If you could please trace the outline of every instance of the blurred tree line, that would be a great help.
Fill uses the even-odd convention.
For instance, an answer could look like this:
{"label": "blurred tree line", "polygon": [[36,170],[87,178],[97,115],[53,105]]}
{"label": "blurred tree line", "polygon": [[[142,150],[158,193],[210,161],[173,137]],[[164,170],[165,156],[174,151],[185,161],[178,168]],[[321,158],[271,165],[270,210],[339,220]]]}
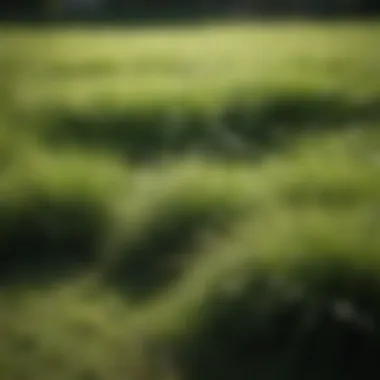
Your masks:
{"label": "blurred tree line", "polygon": [[194,0],[186,2],[182,0],[62,0],[22,0],[16,1],[4,0],[0,15],[2,19],[26,20],[87,19],[113,20],[122,19],[157,19],[211,16],[243,15],[262,16],[299,15],[312,16],[360,16],[380,14],[380,0]]}

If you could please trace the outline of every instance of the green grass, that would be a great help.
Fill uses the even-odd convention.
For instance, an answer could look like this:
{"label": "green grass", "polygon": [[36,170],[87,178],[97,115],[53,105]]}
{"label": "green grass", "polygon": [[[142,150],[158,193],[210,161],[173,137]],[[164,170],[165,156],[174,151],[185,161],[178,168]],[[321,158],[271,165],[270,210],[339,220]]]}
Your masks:
{"label": "green grass", "polygon": [[281,22],[270,24],[217,24],[175,29],[43,29],[1,28],[0,92],[6,96],[0,106],[0,379],[8,380],[161,380],[302,379],[351,380],[376,376],[380,337],[376,327],[380,322],[380,223],[380,131],[380,55],[377,48],[380,29],[377,23],[300,23]]}
{"label": "green grass", "polygon": [[[14,40],[26,47],[25,52],[13,55],[24,60],[18,63],[38,80],[38,87],[24,83],[23,95],[35,104],[45,107],[58,104],[77,110],[86,109],[93,110],[104,102],[113,108],[143,106],[170,102],[177,96],[192,99],[202,104],[208,102],[216,106],[219,100],[229,96],[231,89],[254,86],[253,90],[264,88],[280,89],[284,86],[294,89],[346,91],[356,97],[366,94],[375,94],[378,90],[377,65],[379,57],[376,47],[379,28],[376,24],[367,27],[363,25],[326,26],[320,25],[259,25],[218,26],[193,30],[159,30],[154,32],[114,30],[86,31],[78,30],[28,31],[24,33],[4,30],[2,38],[5,42],[3,49],[7,49],[7,40],[11,45],[11,50],[16,48]],[[29,55],[29,51],[40,54]]]}
{"label": "green grass", "polygon": [[[267,148],[279,145],[279,137],[292,136],[305,130],[336,127],[341,129],[353,122],[372,122],[379,119],[379,77],[377,73],[380,60],[377,45],[380,29],[375,22],[369,25],[352,23],[331,25],[292,23],[240,25],[217,25],[190,29],[126,30],[64,30],[56,29],[49,31],[4,29],[0,34],[4,43],[0,52],[0,62],[5,73],[14,73],[13,100],[17,113],[21,112],[28,121],[32,118],[39,120],[38,127],[44,137],[59,144],[73,143],[117,150],[134,159],[145,159],[164,155],[198,151],[238,157],[252,155],[258,146]],[[12,74],[6,80],[12,83]]]}

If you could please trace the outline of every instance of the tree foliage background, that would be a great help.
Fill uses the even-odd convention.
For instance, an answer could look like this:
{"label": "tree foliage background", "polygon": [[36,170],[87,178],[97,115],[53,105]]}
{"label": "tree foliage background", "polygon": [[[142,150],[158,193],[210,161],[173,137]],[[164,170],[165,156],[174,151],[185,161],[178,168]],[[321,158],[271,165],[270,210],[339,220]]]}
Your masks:
{"label": "tree foliage background", "polygon": [[134,0],[130,1],[118,0],[22,0],[17,2],[9,1],[3,1],[2,9],[0,14],[2,19],[24,20],[63,19],[61,20],[82,19],[114,20],[121,19],[172,19],[190,17],[226,16],[231,14],[259,16],[279,16],[283,15],[310,16],[323,16],[327,17],[338,16],[358,16],[378,14],[380,10],[380,2],[376,0],[217,0],[196,0],[189,2],[177,0],[163,0],[159,2],[151,0],[141,1]]}

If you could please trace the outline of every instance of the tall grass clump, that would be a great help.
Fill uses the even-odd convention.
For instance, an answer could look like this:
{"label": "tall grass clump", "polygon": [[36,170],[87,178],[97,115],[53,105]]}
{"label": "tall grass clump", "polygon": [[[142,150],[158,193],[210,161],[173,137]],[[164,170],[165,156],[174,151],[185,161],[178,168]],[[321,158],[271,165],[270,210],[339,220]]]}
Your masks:
{"label": "tall grass clump", "polygon": [[379,106],[380,100],[374,95],[363,101],[358,101],[354,98],[338,92],[306,90],[289,85],[288,88],[274,88],[258,90],[244,86],[229,91],[221,102],[217,97],[214,102],[188,99],[178,96],[180,99],[159,100],[134,107],[127,106],[121,109],[112,110],[105,101],[92,110],[77,111],[61,108],[52,109],[47,115],[43,128],[37,128],[38,132],[48,143],[57,146],[73,143],[83,147],[101,148],[116,151],[137,162],[151,162],[164,156],[183,156],[198,153],[230,158],[250,158],[265,154],[269,150],[277,150],[294,139],[311,132],[325,132],[331,130],[348,130],[352,123],[370,124],[380,119]]}
{"label": "tall grass clump", "polygon": [[30,147],[28,151],[22,150],[0,175],[0,239],[1,275],[2,281],[27,280],[30,276],[35,278],[50,277],[57,271],[94,261],[100,244],[106,235],[112,207],[118,195],[125,191],[128,179],[127,172],[120,164],[104,157],[74,151],[48,152]]}
{"label": "tall grass clump", "polygon": [[[314,148],[305,142],[297,154],[283,155],[262,166],[261,173],[273,185],[273,196],[258,217],[236,223],[229,235],[215,240],[202,251],[188,268],[180,282],[143,312],[143,322],[172,347],[172,358],[183,370],[184,378],[214,379],[249,378],[276,379],[303,378],[354,379],[365,374],[378,373],[376,356],[380,349],[380,337],[376,327],[380,321],[379,284],[379,203],[378,168],[377,163],[354,156],[348,147],[353,144],[341,144],[345,137],[316,142]],[[309,187],[307,172],[313,186]]]}
{"label": "tall grass clump", "polygon": [[176,318],[180,318],[182,325],[182,339],[174,334],[173,355],[182,365],[187,378],[217,378],[228,379],[234,376],[238,378],[257,377],[268,379],[283,378],[346,378],[353,379],[364,373],[369,374],[377,370],[376,356],[380,346],[380,339],[376,327],[379,322],[379,284],[378,280],[379,264],[378,260],[379,244],[378,232],[371,232],[372,215],[368,212],[332,213],[310,211],[282,216],[274,214],[273,219],[261,226],[253,223],[245,233],[250,236],[247,241],[239,234],[236,242],[228,246],[228,242],[207,262],[203,261],[182,286],[176,295],[176,305],[181,305]]}
{"label": "tall grass clump", "polygon": [[216,236],[226,234],[236,221],[261,211],[268,195],[268,191],[265,182],[261,183],[248,168],[234,164],[223,166],[210,160],[202,160],[190,158],[180,163],[170,163],[151,169],[142,170],[134,176],[134,182],[123,205],[115,215],[113,231],[106,246],[104,267],[108,281],[123,288],[130,297],[139,299],[152,296],[166,288],[184,272],[188,264],[193,260],[201,246]]}
{"label": "tall grass clump", "polygon": [[19,378],[34,380],[48,377],[53,380],[71,379],[76,380],[90,379],[113,380],[123,380],[130,377],[142,380],[149,370],[143,367],[145,358],[137,344],[138,340],[132,336],[129,324],[130,311],[123,301],[114,295],[105,293],[98,287],[71,280],[57,282],[54,287],[39,289],[22,288],[22,291],[1,292],[0,297],[1,312],[0,317],[0,378],[8,380]]}

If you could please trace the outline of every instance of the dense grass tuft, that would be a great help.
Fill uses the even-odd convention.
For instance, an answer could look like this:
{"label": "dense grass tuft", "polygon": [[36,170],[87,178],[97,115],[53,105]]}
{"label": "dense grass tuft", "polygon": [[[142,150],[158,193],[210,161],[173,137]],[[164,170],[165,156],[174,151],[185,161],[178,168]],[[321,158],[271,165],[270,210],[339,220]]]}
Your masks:
{"label": "dense grass tuft", "polygon": [[66,271],[70,268],[93,262],[97,259],[98,245],[102,243],[106,236],[113,206],[117,196],[126,191],[128,182],[127,171],[112,160],[76,152],[47,153],[31,149],[29,153],[24,151],[1,173],[0,192],[0,235],[1,281],[12,282],[34,278],[50,278],[62,270]]}
{"label": "dense grass tuft", "polygon": [[[236,221],[260,211],[267,195],[265,183],[256,182],[257,178],[246,168],[234,165],[223,167],[212,162],[191,159],[179,164],[170,164],[138,174],[134,179],[134,185],[125,203],[116,217],[114,235],[110,236],[109,247],[113,251],[106,277],[112,283],[121,285],[130,295],[139,298],[154,295],[162,290],[162,286],[168,286],[183,272],[201,246],[210,238],[227,233]],[[106,263],[111,252],[106,250]]]}
{"label": "dense grass tuft", "polygon": [[[297,378],[321,378],[355,379],[362,374],[377,371],[376,353],[380,347],[380,340],[375,327],[380,319],[378,297],[380,286],[378,279],[380,242],[378,225],[380,188],[377,184],[379,169],[372,163],[363,164],[360,158],[352,159],[349,166],[353,181],[336,177],[336,168],[344,169],[347,156],[335,153],[339,147],[330,140],[325,145],[325,153],[330,143],[336,147],[333,156],[328,157],[329,167],[325,165],[323,156],[313,155],[313,161],[308,160],[308,152],[295,158],[283,157],[270,178],[276,191],[260,216],[234,224],[234,231],[206,246],[178,284],[168,293],[147,310],[143,324],[150,325],[155,332],[169,334],[175,357],[184,369],[185,378],[215,379],[246,378],[258,377],[268,379],[286,378],[290,376]],[[306,173],[317,173],[323,166],[324,171],[314,178],[315,187],[311,193],[303,182]],[[355,174],[366,179],[346,196],[355,179]],[[292,194],[300,194],[300,203],[289,202],[289,188]],[[342,196],[341,202],[334,200],[338,193]],[[270,173],[266,167],[262,173]],[[300,170],[300,159],[304,167]],[[355,165],[361,164],[355,172]]]}

